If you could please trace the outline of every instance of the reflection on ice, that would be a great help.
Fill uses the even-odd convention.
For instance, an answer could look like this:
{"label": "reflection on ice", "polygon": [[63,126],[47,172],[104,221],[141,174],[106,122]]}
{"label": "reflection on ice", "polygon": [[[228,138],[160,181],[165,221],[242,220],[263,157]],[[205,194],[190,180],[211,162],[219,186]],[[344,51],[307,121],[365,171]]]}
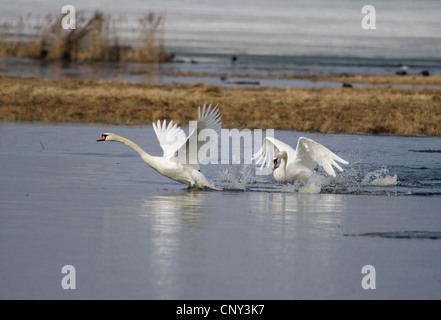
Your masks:
{"label": "reflection on ice", "polygon": [[201,216],[205,210],[202,201],[208,191],[193,190],[189,189],[177,194],[160,195],[149,197],[144,201],[140,209],[140,216],[146,217],[154,223],[150,224],[163,231],[171,226],[176,227],[184,227],[190,229],[198,229],[200,226]]}
{"label": "reflection on ice", "polygon": [[[329,194],[311,194],[271,192],[260,192],[212,191],[203,192],[183,190],[181,193],[158,195],[146,198],[139,209],[139,214],[142,220],[146,219],[147,232],[155,234],[153,245],[158,254],[166,248],[173,251],[178,250],[181,243],[181,237],[193,232],[203,232],[220,218],[223,224],[234,211],[235,219],[240,218],[244,223],[250,218],[250,224],[258,222],[265,229],[270,226],[276,230],[295,231],[305,223],[314,225],[314,228],[306,228],[306,230],[316,230],[324,228],[332,228],[344,222],[338,220],[342,217],[339,213],[347,211],[345,198],[337,195]],[[167,236],[167,244],[161,241]],[[217,216],[209,215],[214,210]]]}
{"label": "reflection on ice", "polygon": [[335,195],[311,195],[301,194],[275,193],[265,193],[256,193],[257,198],[255,203],[258,203],[258,210],[262,213],[276,214],[281,212],[304,213],[323,213],[340,212],[345,209],[344,202],[342,204],[342,198]]}
{"label": "reflection on ice", "polygon": [[[204,200],[209,192],[185,189],[181,191],[146,197],[137,209],[145,243],[143,245],[143,253],[150,264],[144,268],[151,278],[151,291],[157,293],[159,299],[170,299],[181,294],[180,291],[185,290],[185,286],[176,286],[183,280],[180,280],[181,275],[179,271],[183,268],[188,271],[196,268],[193,263],[197,264],[199,260],[198,255],[205,251],[205,242],[198,239],[197,234],[204,231],[205,217],[207,209],[204,205]],[[181,258],[187,261],[182,263]]]}
{"label": "reflection on ice", "polygon": [[[196,281],[206,272],[207,265],[200,267],[201,257],[209,257],[213,262],[208,264],[220,275],[224,271],[222,263],[228,261],[229,274],[241,269],[243,265],[242,248],[256,247],[255,251],[247,251],[255,260],[261,251],[266,252],[262,259],[272,256],[275,260],[284,260],[288,254],[297,255],[304,250],[299,246],[280,246],[279,241],[302,237],[319,237],[341,224],[342,215],[337,213],[344,212],[346,202],[338,195],[310,195],[294,193],[215,191],[195,191],[183,190],[178,192],[165,193],[146,197],[140,204],[138,210],[149,244],[145,252],[152,264],[155,279],[162,292],[175,293],[186,288],[186,284]],[[317,243],[320,253],[316,253],[322,264],[328,264],[333,258],[325,243]],[[183,264],[186,271],[186,278],[179,280],[173,278],[179,275]],[[172,284],[180,281],[182,285],[172,288]],[[232,261],[242,261],[237,267]],[[276,244],[273,239],[278,239]]]}

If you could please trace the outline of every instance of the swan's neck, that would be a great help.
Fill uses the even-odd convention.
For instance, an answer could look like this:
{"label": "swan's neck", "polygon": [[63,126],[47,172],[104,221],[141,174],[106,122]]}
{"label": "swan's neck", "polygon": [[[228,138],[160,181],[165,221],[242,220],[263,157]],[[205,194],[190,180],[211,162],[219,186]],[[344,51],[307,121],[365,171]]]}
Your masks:
{"label": "swan's neck", "polygon": [[119,136],[115,135],[114,139],[112,140],[115,141],[122,142],[123,143],[137,152],[146,163],[153,167],[155,162],[154,157],[149,154],[142,149],[142,148],[132,141],[126,138]]}
{"label": "swan's neck", "polygon": [[286,175],[286,171],[287,159],[288,158],[284,157],[281,159],[281,163],[279,167],[279,170],[281,170],[282,176],[285,177]]}
{"label": "swan's neck", "polygon": [[274,177],[279,181],[285,181],[286,179],[286,171],[287,159],[286,157],[282,157],[281,160],[279,167],[274,171]]}

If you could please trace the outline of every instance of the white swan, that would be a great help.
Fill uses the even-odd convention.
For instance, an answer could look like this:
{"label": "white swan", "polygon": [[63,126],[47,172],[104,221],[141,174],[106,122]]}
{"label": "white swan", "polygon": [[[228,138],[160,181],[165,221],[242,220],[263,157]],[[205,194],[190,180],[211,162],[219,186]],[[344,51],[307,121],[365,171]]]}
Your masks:
{"label": "white swan", "polygon": [[[153,123],[153,127],[163,151],[163,157],[150,155],[135,143],[128,139],[117,135],[113,133],[103,133],[101,137],[96,141],[117,141],[123,143],[137,152],[146,163],[162,175],[179,182],[186,184],[190,187],[195,188],[214,188],[200,171],[198,163],[202,160],[202,155],[198,154],[202,145],[206,146],[211,143],[217,143],[217,139],[221,129],[221,119],[217,105],[210,112],[211,106],[204,105],[202,109],[199,106],[198,113],[198,120],[195,127],[187,138],[183,130],[171,121],[167,126],[166,121]],[[205,129],[203,137],[209,137],[209,142],[199,141],[198,137],[200,132]]]}
{"label": "white swan", "polygon": [[337,177],[333,167],[334,166],[340,171],[344,171],[337,162],[347,165],[350,163],[336,155],[324,146],[308,138],[300,137],[298,140],[296,149],[281,141],[270,137],[266,137],[263,142],[262,146],[259,151],[253,155],[253,159],[258,163],[262,163],[261,168],[266,164],[268,169],[273,162],[273,170],[280,161],[279,167],[273,171],[273,175],[276,180],[280,182],[294,182],[298,180],[303,182],[307,182],[311,176],[315,165],[319,163],[330,176]]}

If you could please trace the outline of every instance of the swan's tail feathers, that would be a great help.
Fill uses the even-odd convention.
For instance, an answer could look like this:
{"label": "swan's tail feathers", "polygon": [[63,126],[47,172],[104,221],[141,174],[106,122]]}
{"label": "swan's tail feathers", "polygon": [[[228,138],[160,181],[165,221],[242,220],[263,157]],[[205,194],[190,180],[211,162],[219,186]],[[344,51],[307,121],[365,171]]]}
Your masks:
{"label": "swan's tail feathers", "polygon": [[212,104],[208,105],[204,104],[201,110],[201,107],[198,108],[198,117],[197,126],[198,130],[203,130],[201,129],[209,128],[214,130],[219,134],[220,134],[222,125],[221,122],[221,118],[219,109],[217,105],[212,108]]}

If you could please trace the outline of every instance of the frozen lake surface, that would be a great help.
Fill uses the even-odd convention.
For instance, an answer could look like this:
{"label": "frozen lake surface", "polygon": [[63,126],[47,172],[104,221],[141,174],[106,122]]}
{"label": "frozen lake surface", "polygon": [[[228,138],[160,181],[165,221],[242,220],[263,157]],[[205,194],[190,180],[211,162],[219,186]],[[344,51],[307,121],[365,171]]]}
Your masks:
{"label": "frozen lake surface", "polygon": [[[131,139],[153,155],[161,155],[161,150],[151,126],[137,127],[94,125],[60,125],[0,123],[0,299],[395,299],[441,299],[441,138],[427,137],[329,135],[276,131],[275,137],[294,146],[299,136],[309,137],[323,144],[351,163],[334,179],[327,178],[320,169],[315,173],[314,184],[308,188],[277,184],[271,175],[256,176],[253,165],[205,165],[200,169],[221,191],[188,190],[186,186],[165,178],[149,167],[130,149],[119,143],[96,143],[102,132],[113,132]],[[66,274],[61,271],[66,264],[75,267],[75,289],[63,289],[62,281]],[[362,282],[367,275],[361,269],[368,264],[375,268],[375,289],[363,289]]]}

